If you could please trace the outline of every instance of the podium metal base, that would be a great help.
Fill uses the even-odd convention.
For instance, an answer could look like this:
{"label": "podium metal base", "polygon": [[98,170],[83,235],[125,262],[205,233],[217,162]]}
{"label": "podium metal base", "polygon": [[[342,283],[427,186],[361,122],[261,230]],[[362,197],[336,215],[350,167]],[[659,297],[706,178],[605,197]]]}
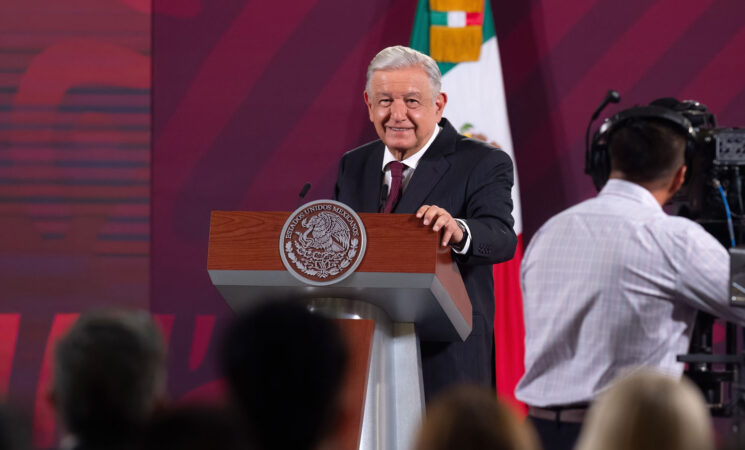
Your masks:
{"label": "podium metal base", "polygon": [[370,356],[359,450],[407,450],[412,448],[413,442],[424,415],[424,397],[419,340],[413,323],[394,323],[382,309],[368,303],[351,300],[334,298],[312,299],[309,303],[310,309],[331,318],[346,319],[369,319],[374,321],[375,325]]}

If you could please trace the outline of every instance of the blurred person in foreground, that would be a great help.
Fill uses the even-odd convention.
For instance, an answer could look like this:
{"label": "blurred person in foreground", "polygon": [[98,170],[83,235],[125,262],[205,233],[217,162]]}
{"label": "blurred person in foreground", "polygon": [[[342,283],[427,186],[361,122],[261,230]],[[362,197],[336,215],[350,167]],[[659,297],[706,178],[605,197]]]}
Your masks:
{"label": "blurred person in foreground", "polygon": [[225,408],[213,405],[199,405],[193,404],[173,407],[159,411],[155,414],[143,433],[142,444],[139,450],[250,450],[254,449],[244,431],[232,414]]}
{"label": "blurred person in foreground", "polygon": [[643,370],[634,373],[614,384],[608,391],[601,395],[589,411],[576,450],[714,450],[714,442],[711,419],[702,394],[695,385],[686,378],[678,379],[649,370]]}
{"label": "blurred person in foreground", "polygon": [[498,401],[494,391],[480,386],[460,385],[445,391],[434,399],[433,403],[428,407],[427,414],[416,441],[415,450],[540,450],[539,441],[531,424],[520,419],[510,407]]}
{"label": "blurred person in foreground", "polygon": [[79,450],[106,449],[128,449],[137,443],[144,425],[163,396],[165,383],[164,348],[161,335],[147,312],[103,312],[83,314],[56,346],[51,400],[63,424],[70,435],[63,440],[63,447]]}
{"label": "blurred person in foreground", "polygon": [[609,137],[611,177],[598,195],[555,216],[542,226],[530,242],[521,266],[525,328],[525,372],[516,389],[516,397],[529,406],[529,414],[546,449],[571,449],[575,444],[588,406],[618,375],[636,367],[650,367],[677,377],[681,376],[685,364],[676,361],[677,354],[686,354],[698,309],[743,324],[745,311],[729,306],[729,256],[724,247],[698,224],[685,218],[666,215],[662,208],[682,186],[687,169],[684,155],[687,143],[684,118],[671,110],[657,106],[634,110],[633,114],[620,116]]}
{"label": "blurred person in foreground", "polygon": [[347,363],[347,349],[337,325],[331,320],[309,311],[305,306],[293,301],[266,302],[239,315],[227,331],[223,345],[222,369],[228,383],[234,405],[259,448],[263,450],[313,450],[321,448],[333,448],[333,432],[341,419],[341,387]]}
{"label": "blurred person in foreground", "polygon": [[2,404],[0,407],[0,450],[26,450],[31,448],[31,431],[28,420],[7,404]]}

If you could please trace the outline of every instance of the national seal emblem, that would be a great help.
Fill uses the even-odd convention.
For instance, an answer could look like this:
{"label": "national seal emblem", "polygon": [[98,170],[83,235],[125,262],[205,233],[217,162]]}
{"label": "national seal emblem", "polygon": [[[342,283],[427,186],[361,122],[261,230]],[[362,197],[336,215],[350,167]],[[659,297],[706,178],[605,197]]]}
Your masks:
{"label": "national seal emblem", "polygon": [[361,261],[366,248],[366,236],[364,226],[358,215],[350,208],[342,203],[330,200],[318,200],[306,204],[300,207],[291,214],[285,223],[279,241],[280,254],[285,267],[293,276],[307,284],[316,285],[329,285],[340,281],[353,273]]}

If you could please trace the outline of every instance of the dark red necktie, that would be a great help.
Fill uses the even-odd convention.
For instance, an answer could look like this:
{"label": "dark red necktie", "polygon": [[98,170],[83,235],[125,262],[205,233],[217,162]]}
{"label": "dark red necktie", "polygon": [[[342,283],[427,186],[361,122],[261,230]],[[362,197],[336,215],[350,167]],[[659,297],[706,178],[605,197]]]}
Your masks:
{"label": "dark red necktie", "polygon": [[398,161],[393,161],[389,164],[392,180],[390,190],[383,212],[386,213],[390,213],[395,207],[402,194],[402,175],[405,165]]}

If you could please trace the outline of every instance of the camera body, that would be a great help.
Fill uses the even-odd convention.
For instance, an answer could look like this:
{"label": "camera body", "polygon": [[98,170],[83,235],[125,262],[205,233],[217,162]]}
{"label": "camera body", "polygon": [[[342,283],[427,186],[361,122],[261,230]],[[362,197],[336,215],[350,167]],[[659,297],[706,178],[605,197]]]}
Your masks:
{"label": "camera body", "polygon": [[731,212],[736,233],[735,240],[740,242],[744,236],[742,223],[745,216],[743,205],[742,178],[745,174],[745,128],[712,128],[698,131],[695,150],[689,163],[691,174],[691,181],[676,200],[686,208],[680,212],[685,216],[697,221],[727,246],[729,241],[723,236],[727,232],[716,225],[724,223],[727,210],[719,186],[726,195],[728,206]]}

